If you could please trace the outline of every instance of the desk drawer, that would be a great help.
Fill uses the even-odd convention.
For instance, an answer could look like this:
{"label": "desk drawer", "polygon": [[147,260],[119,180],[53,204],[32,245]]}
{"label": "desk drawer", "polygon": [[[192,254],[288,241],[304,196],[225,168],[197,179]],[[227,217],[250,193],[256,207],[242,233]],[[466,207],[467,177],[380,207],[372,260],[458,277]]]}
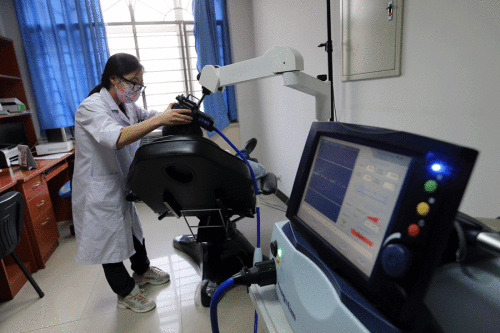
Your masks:
{"label": "desk drawer", "polygon": [[25,196],[26,200],[29,201],[33,198],[46,192],[48,192],[47,184],[42,174],[41,174],[34,177],[25,183],[22,184],[23,191]]}
{"label": "desk drawer", "polygon": [[48,209],[52,206],[51,201],[50,195],[46,186],[45,187],[47,190],[44,192],[28,201],[27,205],[29,213],[33,220],[37,218],[42,213]]}
{"label": "desk drawer", "polygon": [[34,232],[36,238],[39,251],[39,260],[40,258],[44,264],[48,258],[55,248],[54,247],[58,241],[59,235],[56,222],[54,213],[52,209],[49,209],[44,212],[33,222]]}
{"label": "desk drawer", "polygon": [[55,230],[58,234],[54,213],[52,209],[49,209],[39,215],[33,222],[33,227],[36,234],[38,234],[39,231],[44,230],[48,230],[49,228],[53,228],[50,230]]}

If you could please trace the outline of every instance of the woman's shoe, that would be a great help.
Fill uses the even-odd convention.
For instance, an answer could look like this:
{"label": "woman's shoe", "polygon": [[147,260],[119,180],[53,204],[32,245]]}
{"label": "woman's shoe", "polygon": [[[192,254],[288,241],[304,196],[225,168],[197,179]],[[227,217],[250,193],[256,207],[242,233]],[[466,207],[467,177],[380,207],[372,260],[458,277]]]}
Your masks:
{"label": "woman's shoe", "polygon": [[124,297],[118,296],[118,301],[117,306],[123,309],[128,308],[135,312],[142,313],[150,311],[156,307],[155,303],[144,291],[139,288],[137,283],[134,288],[129,295]]}
{"label": "woman's shoe", "polygon": [[155,285],[163,284],[169,281],[171,279],[170,278],[169,274],[156,267],[152,266],[150,266],[147,271],[143,274],[139,275],[134,272],[132,276],[134,279],[137,285],[142,286],[148,283]]}

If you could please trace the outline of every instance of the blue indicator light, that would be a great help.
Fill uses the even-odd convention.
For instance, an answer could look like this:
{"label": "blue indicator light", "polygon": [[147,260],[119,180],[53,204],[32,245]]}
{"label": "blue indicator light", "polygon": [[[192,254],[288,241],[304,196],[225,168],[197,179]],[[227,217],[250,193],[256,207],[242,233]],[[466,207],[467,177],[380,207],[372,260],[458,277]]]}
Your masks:
{"label": "blue indicator light", "polygon": [[433,165],[432,163],[431,169],[435,172],[439,172],[444,170],[442,169],[444,169],[442,164],[438,163],[434,163]]}
{"label": "blue indicator light", "polygon": [[436,161],[438,162],[431,162],[429,166],[430,172],[436,175],[445,175],[449,174],[449,166],[446,164],[442,162]]}
{"label": "blue indicator light", "polygon": [[425,158],[426,162],[426,168],[429,173],[435,176],[449,176],[453,169],[453,164],[448,164],[449,161],[442,158],[438,155],[432,152],[428,152]]}

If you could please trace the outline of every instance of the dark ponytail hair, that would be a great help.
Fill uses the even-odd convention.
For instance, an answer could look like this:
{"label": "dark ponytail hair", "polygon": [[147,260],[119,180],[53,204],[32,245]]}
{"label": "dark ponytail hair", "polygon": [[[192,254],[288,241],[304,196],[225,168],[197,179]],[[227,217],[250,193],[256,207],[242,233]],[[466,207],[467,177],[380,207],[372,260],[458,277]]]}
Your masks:
{"label": "dark ponytail hair", "polygon": [[108,60],[106,64],[103,72],[101,76],[101,83],[92,89],[88,96],[100,91],[104,87],[110,90],[111,84],[110,78],[113,76],[123,76],[128,74],[138,69],[144,70],[144,68],[136,57],[132,55],[124,53],[118,53],[111,56]]}

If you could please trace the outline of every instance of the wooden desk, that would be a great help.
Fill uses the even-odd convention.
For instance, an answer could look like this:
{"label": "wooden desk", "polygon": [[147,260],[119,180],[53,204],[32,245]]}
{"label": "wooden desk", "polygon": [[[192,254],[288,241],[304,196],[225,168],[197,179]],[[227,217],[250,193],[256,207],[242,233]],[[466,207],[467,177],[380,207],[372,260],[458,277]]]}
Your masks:
{"label": "wooden desk", "polygon": [[[59,197],[58,192],[61,186],[70,179],[70,166],[75,154],[72,152],[59,159],[37,160],[37,169],[27,171],[16,167],[4,169],[0,172],[0,193],[14,190],[21,193],[25,200],[24,227],[19,244],[15,251],[31,273],[45,267],[45,264],[57,247],[59,235],[56,221],[70,220],[72,218],[71,199],[63,199]],[[10,256],[0,260],[0,299],[12,299],[27,280]]]}
{"label": "wooden desk", "polygon": [[12,190],[12,189],[17,183],[17,181],[14,175],[13,170],[12,168],[7,168],[5,169],[0,169],[0,193],[3,193]]}

